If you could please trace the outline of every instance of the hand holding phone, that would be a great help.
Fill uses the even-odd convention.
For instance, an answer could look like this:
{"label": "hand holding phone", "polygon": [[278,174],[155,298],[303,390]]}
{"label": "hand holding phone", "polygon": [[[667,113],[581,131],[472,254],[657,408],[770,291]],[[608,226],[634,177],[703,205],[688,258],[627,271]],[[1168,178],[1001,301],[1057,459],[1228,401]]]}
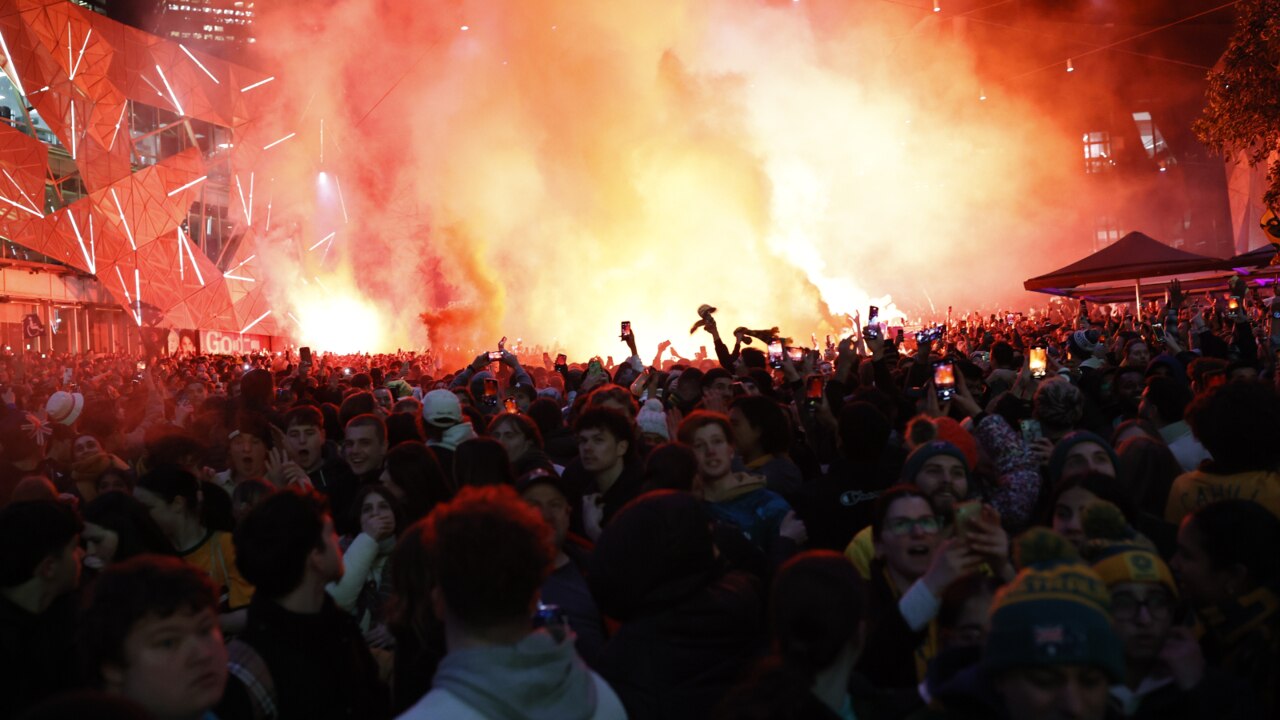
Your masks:
{"label": "hand holding phone", "polygon": [[942,361],[934,364],[934,372],[933,381],[939,403],[949,401],[954,397],[956,384],[955,380],[954,365],[949,361]]}
{"label": "hand holding phone", "polygon": [[1029,351],[1029,367],[1032,378],[1037,380],[1045,378],[1047,374],[1047,351],[1045,347],[1032,347]]}
{"label": "hand holding phone", "polygon": [[783,365],[783,347],[780,341],[775,340],[768,345],[768,354],[770,366],[775,369],[781,369]]}

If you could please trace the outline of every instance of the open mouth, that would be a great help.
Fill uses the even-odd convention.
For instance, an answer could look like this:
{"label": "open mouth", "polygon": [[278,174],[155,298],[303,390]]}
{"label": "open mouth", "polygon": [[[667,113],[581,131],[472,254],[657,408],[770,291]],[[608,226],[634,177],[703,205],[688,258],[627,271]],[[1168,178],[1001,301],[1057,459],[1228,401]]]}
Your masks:
{"label": "open mouth", "polygon": [[907,548],[907,552],[908,556],[917,558],[928,557],[931,549],[928,545],[918,544],[916,545],[912,545]]}

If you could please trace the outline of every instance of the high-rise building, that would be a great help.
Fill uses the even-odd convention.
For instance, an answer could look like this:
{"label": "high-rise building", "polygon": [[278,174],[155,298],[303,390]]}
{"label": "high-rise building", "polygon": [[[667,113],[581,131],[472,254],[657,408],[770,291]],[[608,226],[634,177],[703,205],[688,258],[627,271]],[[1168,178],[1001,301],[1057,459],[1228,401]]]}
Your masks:
{"label": "high-rise building", "polygon": [[256,41],[254,34],[254,22],[256,11],[254,0],[162,0],[156,13],[154,33],[162,37],[224,55],[233,54]]}

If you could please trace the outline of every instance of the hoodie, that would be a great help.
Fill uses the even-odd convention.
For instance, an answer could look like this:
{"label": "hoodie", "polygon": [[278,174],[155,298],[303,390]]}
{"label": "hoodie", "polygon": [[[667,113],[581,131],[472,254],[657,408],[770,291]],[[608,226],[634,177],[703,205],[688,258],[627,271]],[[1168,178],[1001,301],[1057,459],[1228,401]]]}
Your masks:
{"label": "hoodie", "polygon": [[433,681],[433,689],[419,702],[399,718],[406,720],[434,718],[504,720],[623,720],[626,714],[616,694],[602,679],[583,665],[574,652],[572,635],[558,640],[543,629],[532,633],[514,645],[469,648],[448,653],[440,664]]}
{"label": "hoodie", "polygon": [[781,521],[792,508],[780,495],[767,489],[765,477],[736,472],[736,482],[717,489],[704,488],[703,496],[714,519],[734,524],[759,548],[766,551],[777,536]]}
{"label": "hoodie", "polygon": [[450,451],[456,451],[458,445],[468,440],[474,439],[478,436],[471,424],[464,421],[450,427],[444,431],[440,440],[436,441],[430,441],[426,444],[431,447],[441,447]]}

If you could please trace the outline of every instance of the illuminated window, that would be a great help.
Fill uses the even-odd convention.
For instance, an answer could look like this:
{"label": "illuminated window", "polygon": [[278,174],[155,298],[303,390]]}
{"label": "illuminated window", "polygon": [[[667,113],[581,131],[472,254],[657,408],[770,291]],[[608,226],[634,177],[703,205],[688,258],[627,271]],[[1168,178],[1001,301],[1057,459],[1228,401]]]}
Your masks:
{"label": "illuminated window", "polygon": [[1085,162],[1085,169],[1087,173],[1096,173],[1105,172],[1113,166],[1111,143],[1109,132],[1105,131],[1099,131],[1083,134],[1083,146]]}
{"label": "illuminated window", "polygon": [[1119,240],[1122,235],[1118,220],[1115,216],[1103,214],[1095,217],[1094,244],[1095,251],[1102,249]]}

